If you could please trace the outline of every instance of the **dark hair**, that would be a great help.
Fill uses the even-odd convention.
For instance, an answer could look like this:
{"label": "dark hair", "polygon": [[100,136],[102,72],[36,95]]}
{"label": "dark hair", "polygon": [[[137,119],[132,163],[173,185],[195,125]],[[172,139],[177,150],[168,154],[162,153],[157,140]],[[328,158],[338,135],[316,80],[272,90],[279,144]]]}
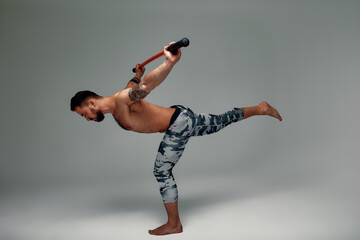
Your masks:
{"label": "dark hair", "polygon": [[75,94],[71,99],[71,101],[70,105],[71,111],[75,111],[75,107],[80,106],[81,106],[82,103],[89,98],[100,98],[102,97],[92,91],[86,90],[84,91],[80,91]]}

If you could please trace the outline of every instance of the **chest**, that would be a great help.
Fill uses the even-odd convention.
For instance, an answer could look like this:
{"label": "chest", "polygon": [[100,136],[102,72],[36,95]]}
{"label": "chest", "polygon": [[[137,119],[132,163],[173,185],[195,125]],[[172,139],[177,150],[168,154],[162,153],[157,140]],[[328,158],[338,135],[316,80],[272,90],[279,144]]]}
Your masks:
{"label": "chest", "polygon": [[113,117],[115,121],[116,121],[119,126],[125,130],[132,130],[133,127],[131,123],[130,119],[120,115],[121,114],[114,114]]}
{"label": "chest", "polygon": [[136,126],[138,121],[139,115],[143,115],[145,111],[146,106],[146,102],[144,101],[140,101],[134,103],[129,106],[124,107],[124,106],[117,108],[117,110],[113,115],[114,119],[118,124],[121,127],[126,130],[134,130],[135,126]]}

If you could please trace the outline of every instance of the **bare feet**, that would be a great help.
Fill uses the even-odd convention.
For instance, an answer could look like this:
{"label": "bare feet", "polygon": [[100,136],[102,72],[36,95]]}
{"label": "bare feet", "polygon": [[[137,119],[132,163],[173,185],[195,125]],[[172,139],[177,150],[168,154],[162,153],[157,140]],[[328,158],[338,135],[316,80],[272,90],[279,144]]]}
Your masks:
{"label": "bare feet", "polygon": [[266,115],[271,116],[278,119],[278,120],[282,121],[282,117],[280,115],[277,110],[267,103],[268,102],[262,101],[264,102],[261,102],[258,106],[260,110],[261,114],[262,115]]}
{"label": "bare feet", "polygon": [[182,227],[181,223],[177,224],[171,224],[167,223],[155,229],[147,231],[152,235],[165,235],[177,233],[181,233],[182,231]]}

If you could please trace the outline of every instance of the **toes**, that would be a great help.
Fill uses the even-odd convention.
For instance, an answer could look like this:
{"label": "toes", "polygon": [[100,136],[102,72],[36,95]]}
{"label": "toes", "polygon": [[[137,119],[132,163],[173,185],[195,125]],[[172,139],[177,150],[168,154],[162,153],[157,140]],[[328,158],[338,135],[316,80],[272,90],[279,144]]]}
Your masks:
{"label": "toes", "polygon": [[159,231],[158,233],[157,229],[152,229],[154,230],[148,230],[148,233],[151,235],[159,235]]}

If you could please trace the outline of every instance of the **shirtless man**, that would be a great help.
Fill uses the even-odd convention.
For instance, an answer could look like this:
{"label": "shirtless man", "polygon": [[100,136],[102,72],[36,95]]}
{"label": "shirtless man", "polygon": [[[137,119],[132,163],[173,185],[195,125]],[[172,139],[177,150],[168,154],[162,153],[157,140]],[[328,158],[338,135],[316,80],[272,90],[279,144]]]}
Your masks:
{"label": "shirtless man", "polygon": [[101,122],[104,118],[104,114],[110,113],[123,129],[143,133],[148,133],[165,132],[164,137],[159,147],[154,166],[154,174],[160,186],[160,191],[167,214],[169,220],[165,224],[157,228],[147,231],[152,235],[162,235],[178,233],[182,232],[182,227],[178,211],[178,196],[177,187],[171,171],[180,158],[184,150],[186,144],[191,136],[200,136],[213,133],[218,131],[231,123],[236,122],[257,115],[267,115],[276,118],[281,121],[282,118],[276,109],[271,106],[266,102],[262,102],[256,106],[239,108],[235,108],[222,114],[217,115],[209,114],[198,114],[191,111],[191,109],[178,105],[166,108],[149,103],[144,98],[154,89],[164,81],[174,66],[179,60],[181,56],[181,51],[179,48],[176,55],[168,51],[164,46],[165,61],[155,69],[146,75],[141,82],[141,78],[144,74],[145,68],[141,68],[137,65],[134,78],[130,80],[125,89],[119,91],[107,97],[102,97],[90,91],[82,91],[77,93],[71,100],[71,109],[87,120]]}

